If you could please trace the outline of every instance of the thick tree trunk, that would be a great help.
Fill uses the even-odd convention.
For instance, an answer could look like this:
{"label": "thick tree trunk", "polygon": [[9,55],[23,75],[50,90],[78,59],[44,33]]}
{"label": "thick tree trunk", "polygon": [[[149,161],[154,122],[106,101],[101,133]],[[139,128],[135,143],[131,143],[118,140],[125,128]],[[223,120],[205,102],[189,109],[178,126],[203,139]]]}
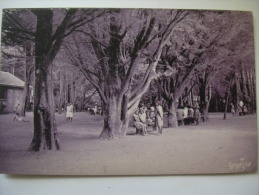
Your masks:
{"label": "thick tree trunk", "polygon": [[57,128],[54,113],[54,100],[53,96],[52,75],[52,70],[49,69],[47,74],[40,71],[38,66],[36,70],[35,80],[35,84],[34,101],[35,99],[34,108],[34,136],[31,144],[29,149],[35,151],[39,151],[43,149],[53,150],[56,149],[60,149]]}
{"label": "thick tree trunk", "polygon": [[176,127],[178,126],[177,117],[177,108],[178,104],[176,100],[170,100],[169,104],[168,107],[169,105],[168,118],[168,127]]}
{"label": "thick tree trunk", "polygon": [[100,138],[107,139],[113,139],[119,137],[120,137],[123,135],[121,131],[122,126],[121,115],[121,104],[119,104],[117,97],[109,97],[111,98],[107,99],[107,103],[104,106],[104,111],[103,109],[104,117],[104,124],[103,129],[100,135]]}
{"label": "thick tree trunk", "polygon": [[[50,42],[52,34],[52,24],[53,14],[51,10],[47,9],[43,9],[34,12],[37,14],[37,25],[35,43],[35,73],[34,96],[34,135],[29,150],[38,151],[45,149],[52,150],[56,149],[60,149],[56,124],[54,112],[54,102],[52,80],[52,62],[59,48],[61,41],[56,40],[59,45],[56,45],[51,52]],[[59,35],[62,36],[62,34]]]}
{"label": "thick tree trunk", "polygon": [[129,113],[128,108],[128,96],[124,95],[121,101],[117,96],[115,96],[109,98],[107,103],[103,105],[104,124],[103,129],[100,135],[100,138],[105,139],[111,139],[118,138],[126,136],[130,118],[131,118],[133,113]]}

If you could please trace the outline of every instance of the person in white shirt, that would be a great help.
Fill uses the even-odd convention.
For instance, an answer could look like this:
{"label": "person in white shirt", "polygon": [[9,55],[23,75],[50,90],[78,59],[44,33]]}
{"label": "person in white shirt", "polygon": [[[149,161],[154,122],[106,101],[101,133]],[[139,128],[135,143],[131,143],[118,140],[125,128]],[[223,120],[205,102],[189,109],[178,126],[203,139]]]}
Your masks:
{"label": "person in white shirt", "polygon": [[73,104],[71,103],[69,103],[66,109],[66,119],[68,122],[72,122],[73,118]]}

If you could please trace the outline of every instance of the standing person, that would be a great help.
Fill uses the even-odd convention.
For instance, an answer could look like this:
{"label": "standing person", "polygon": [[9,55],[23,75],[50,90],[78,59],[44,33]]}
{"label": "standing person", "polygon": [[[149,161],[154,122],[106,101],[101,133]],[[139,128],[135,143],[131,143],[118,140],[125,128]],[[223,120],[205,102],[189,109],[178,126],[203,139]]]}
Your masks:
{"label": "standing person", "polygon": [[194,112],[193,108],[189,105],[188,108],[188,124],[192,124],[194,121]]}
{"label": "standing person", "polygon": [[147,123],[149,126],[153,126],[153,130],[154,130],[155,122],[155,108],[152,106],[151,106],[149,111],[148,114],[147,119]]}
{"label": "standing person", "polygon": [[239,105],[239,116],[242,116],[243,114],[243,108],[244,104],[242,100],[240,100]]}
{"label": "standing person", "polygon": [[69,103],[66,109],[67,109],[66,114],[66,118],[68,122],[72,122],[73,118],[73,107],[72,103]]}
{"label": "standing person", "polygon": [[163,109],[159,103],[160,102],[156,102],[155,104],[156,108],[155,106],[156,112],[155,118],[156,122],[156,129],[158,129],[158,134],[162,134],[163,126]]}
{"label": "standing person", "polygon": [[200,114],[199,108],[197,105],[194,110],[194,121],[197,126],[199,124]]}
{"label": "standing person", "polygon": [[235,114],[235,107],[233,103],[231,103],[231,112],[234,117]]}

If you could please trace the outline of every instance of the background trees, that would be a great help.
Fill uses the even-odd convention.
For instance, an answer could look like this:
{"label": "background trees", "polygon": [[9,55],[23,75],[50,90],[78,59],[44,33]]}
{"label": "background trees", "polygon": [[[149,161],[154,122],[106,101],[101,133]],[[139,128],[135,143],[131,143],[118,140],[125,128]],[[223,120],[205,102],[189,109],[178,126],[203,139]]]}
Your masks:
{"label": "background trees", "polygon": [[[5,10],[3,17],[3,42],[6,47],[21,49],[23,58],[25,80],[31,78],[30,73],[34,68],[34,138],[31,145],[31,150],[39,150],[45,146],[49,149],[59,148],[57,128],[56,129],[54,110],[62,112],[68,102],[72,102],[78,111],[87,107],[87,103],[93,96],[98,104],[102,106],[104,115],[104,127],[99,137],[104,138],[122,137],[126,135],[129,120],[136,109],[141,100],[146,101],[143,97],[144,93],[150,94],[148,100],[151,105],[155,99],[163,100],[168,108],[168,114],[169,126],[177,126],[176,109],[179,105],[188,104],[192,106],[195,97],[198,101],[204,120],[207,120],[211,99],[215,108],[218,99],[226,100],[226,98],[237,105],[241,98],[249,107],[250,111],[255,111],[254,55],[252,15],[248,12],[168,10],[130,9],[28,9],[24,10]],[[5,58],[13,61],[13,55]]]}
{"label": "background trees", "polygon": [[[100,137],[109,139],[118,136],[125,136],[130,116],[134,113],[143,94],[147,91],[151,81],[161,75],[161,73],[156,73],[156,67],[163,49],[170,38],[176,26],[188,15],[188,11],[179,10],[175,11],[165,10],[161,11],[155,10],[111,10],[108,14],[89,23],[87,29],[80,29],[76,31],[82,34],[76,37],[74,46],[66,45],[66,50],[72,62],[78,66],[88,80],[96,89],[102,100],[104,116],[104,127]],[[84,44],[78,44],[84,40],[89,40]],[[167,15],[169,19],[164,19]],[[86,53],[87,49],[90,53]],[[163,73],[168,74],[168,71]],[[93,62],[94,66],[91,66]]]}

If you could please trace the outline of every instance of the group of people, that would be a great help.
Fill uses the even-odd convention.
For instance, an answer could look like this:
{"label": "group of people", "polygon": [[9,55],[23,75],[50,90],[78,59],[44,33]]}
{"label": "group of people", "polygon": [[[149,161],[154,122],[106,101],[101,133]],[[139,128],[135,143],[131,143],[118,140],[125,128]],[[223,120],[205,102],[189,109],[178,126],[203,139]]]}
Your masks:
{"label": "group of people", "polygon": [[96,115],[97,114],[101,115],[102,113],[102,108],[101,107],[96,104],[98,103],[95,103],[95,106],[90,108],[88,108],[88,110],[91,115]]}
{"label": "group of people", "polygon": [[[26,120],[24,116],[21,116],[21,104],[18,102],[14,107],[15,117],[14,115],[13,121],[24,122],[28,122],[30,121]],[[66,121],[71,122],[72,122],[73,118],[73,109],[74,111],[73,105],[72,103],[68,103],[67,107],[66,108]]]}
{"label": "group of people", "polygon": [[193,107],[189,105],[187,106],[178,106],[176,114],[177,114],[177,118],[178,126],[185,125],[195,124],[197,125],[199,124],[200,114],[199,107],[197,105],[194,107]]}
{"label": "group of people", "polygon": [[237,110],[235,108],[234,104],[232,103],[230,104],[231,108],[231,111],[232,115],[235,115],[236,111],[237,111],[239,116],[247,115],[248,113],[248,109],[246,104],[244,104],[244,103],[241,99],[240,102],[239,102]]}
{"label": "group of people", "polygon": [[163,132],[163,109],[159,102],[156,102],[154,106],[152,106],[148,109],[144,104],[145,103],[140,103],[140,105],[139,107],[133,116],[133,125],[136,129],[136,134],[146,135],[147,133],[147,128],[148,126],[152,126],[154,131],[158,131],[158,134],[162,134]]}

